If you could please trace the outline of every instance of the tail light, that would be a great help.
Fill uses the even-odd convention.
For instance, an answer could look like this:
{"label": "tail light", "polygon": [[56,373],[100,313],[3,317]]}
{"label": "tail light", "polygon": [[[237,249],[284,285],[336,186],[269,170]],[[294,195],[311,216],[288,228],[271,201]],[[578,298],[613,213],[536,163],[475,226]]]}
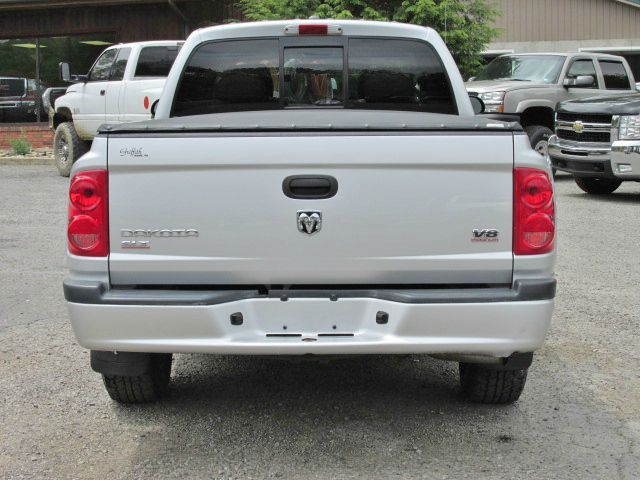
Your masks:
{"label": "tail light", "polygon": [[343,33],[342,29],[339,25],[327,24],[307,24],[291,25],[286,26],[284,30],[285,35],[297,36],[310,35],[340,35]]}
{"label": "tail light", "polygon": [[77,173],[70,182],[69,197],[68,249],[71,254],[82,256],[107,256],[109,252],[108,237],[108,195],[107,174],[106,170],[91,170]]}
{"label": "tail light", "polygon": [[548,253],[553,250],[555,239],[555,217],[553,191],[553,185],[548,175],[545,171],[533,168],[519,168],[514,168],[514,226],[513,253],[517,255],[531,255]]}

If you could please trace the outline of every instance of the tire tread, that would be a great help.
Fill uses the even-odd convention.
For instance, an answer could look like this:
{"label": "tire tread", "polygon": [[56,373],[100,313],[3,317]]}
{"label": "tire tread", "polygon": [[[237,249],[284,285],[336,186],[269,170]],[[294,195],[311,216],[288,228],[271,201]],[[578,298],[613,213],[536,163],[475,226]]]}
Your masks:
{"label": "tire tread", "polygon": [[102,375],[105,388],[112,399],[120,403],[128,404],[143,403],[147,403],[156,401],[167,393],[171,369],[171,355],[161,354],[154,358],[151,363],[151,367],[149,373],[137,376]]}
{"label": "tire tread", "polygon": [[460,363],[460,377],[463,395],[471,401],[476,403],[491,404],[505,404],[515,402],[520,396],[524,388],[527,376],[528,369],[508,370],[497,370],[488,368],[481,365]]}

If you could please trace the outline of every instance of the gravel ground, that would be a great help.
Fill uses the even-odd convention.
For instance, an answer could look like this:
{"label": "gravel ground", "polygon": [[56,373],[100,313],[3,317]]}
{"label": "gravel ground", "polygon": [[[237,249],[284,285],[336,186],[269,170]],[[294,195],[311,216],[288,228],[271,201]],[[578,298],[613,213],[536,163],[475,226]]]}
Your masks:
{"label": "gravel ground", "polygon": [[7,478],[323,478],[630,479],[640,478],[640,340],[637,334],[640,317],[640,183],[625,184],[613,195],[595,199],[582,194],[568,176],[558,179],[560,229],[557,308],[548,341],[536,357],[523,397],[513,406],[500,407],[470,405],[459,399],[456,365],[421,356],[391,358],[369,357],[328,362],[288,362],[258,358],[179,355],[174,362],[172,395],[164,401],[150,406],[122,407],[109,400],[98,375],[89,370],[88,353],[75,344],[62,297],[66,179],[59,177],[52,166],[0,166],[0,477]]}

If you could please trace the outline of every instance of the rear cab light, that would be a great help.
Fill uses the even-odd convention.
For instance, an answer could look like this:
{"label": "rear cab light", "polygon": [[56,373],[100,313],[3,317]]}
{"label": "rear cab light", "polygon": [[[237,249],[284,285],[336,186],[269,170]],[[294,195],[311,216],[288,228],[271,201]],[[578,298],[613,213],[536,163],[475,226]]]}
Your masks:
{"label": "rear cab light", "polygon": [[310,24],[304,23],[306,24],[292,25],[285,26],[284,33],[286,35],[292,36],[315,35],[341,35],[343,31],[341,26],[333,24],[324,24],[318,23]]}
{"label": "rear cab light", "polygon": [[555,209],[553,185],[548,173],[541,169],[525,167],[515,167],[514,172],[514,207],[513,211],[514,221],[513,251],[514,255],[533,255],[544,254],[552,252],[555,246]]}
{"label": "rear cab light", "polygon": [[76,173],[71,180],[69,190],[68,227],[67,233],[68,241],[68,249],[71,254],[80,256],[103,257],[109,255],[108,232],[108,178],[106,170],[89,170]]}

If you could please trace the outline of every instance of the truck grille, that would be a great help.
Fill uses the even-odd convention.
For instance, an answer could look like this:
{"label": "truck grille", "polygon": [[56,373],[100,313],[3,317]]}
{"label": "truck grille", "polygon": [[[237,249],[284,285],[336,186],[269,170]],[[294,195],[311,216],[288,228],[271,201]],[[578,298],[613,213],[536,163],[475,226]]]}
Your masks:
{"label": "truck grille", "polygon": [[556,119],[559,121],[570,122],[581,121],[584,123],[593,123],[606,124],[610,125],[612,122],[612,115],[586,114],[577,114],[558,112]]}
{"label": "truck grille", "polygon": [[610,143],[611,139],[612,119],[612,115],[600,114],[578,114],[558,112],[556,116],[556,134],[558,138],[576,142],[595,143]]}
{"label": "truck grille", "polygon": [[579,142],[603,142],[610,143],[610,132],[589,132],[577,133],[570,130],[558,129],[557,134],[558,138]]}

